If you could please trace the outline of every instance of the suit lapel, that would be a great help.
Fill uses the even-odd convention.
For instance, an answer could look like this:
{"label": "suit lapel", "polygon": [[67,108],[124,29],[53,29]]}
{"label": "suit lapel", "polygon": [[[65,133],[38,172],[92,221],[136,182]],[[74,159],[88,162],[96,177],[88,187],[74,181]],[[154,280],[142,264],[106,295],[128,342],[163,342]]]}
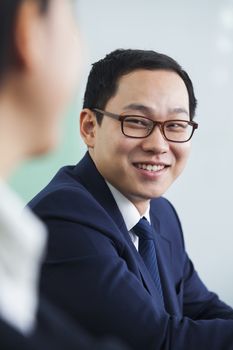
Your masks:
{"label": "suit lapel", "polygon": [[75,173],[78,177],[81,183],[87,190],[105,210],[112,218],[116,223],[118,227],[124,226],[124,221],[122,216],[114,199],[111,192],[108,187],[104,179],[99,172],[96,167],[89,154],[87,152],[83,159],[79,162],[75,168]]}
{"label": "suit lapel", "polygon": [[151,219],[151,223],[154,228],[155,232],[156,251],[161,283],[164,297],[165,308],[169,314],[177,315],[181,315],[181,311],[180,306],[178,303],[176,292],[174,286],[174,280],[172,264],[172,245],[170,241],[160,233],[160,223],[158,219],[154,215]]}

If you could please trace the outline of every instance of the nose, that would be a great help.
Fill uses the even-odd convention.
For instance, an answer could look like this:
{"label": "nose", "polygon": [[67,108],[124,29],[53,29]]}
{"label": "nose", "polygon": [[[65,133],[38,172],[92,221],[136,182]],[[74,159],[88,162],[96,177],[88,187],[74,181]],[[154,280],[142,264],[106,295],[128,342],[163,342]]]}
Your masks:
{"label": "nose", "polygon": [[149,152],[149,151],[158,154],[160,154],[168,152],[169,148],[169,143],[164,137],[161,130],[159,125],[156,125],[152,133],[142,141],[142,147],[144,151]]}

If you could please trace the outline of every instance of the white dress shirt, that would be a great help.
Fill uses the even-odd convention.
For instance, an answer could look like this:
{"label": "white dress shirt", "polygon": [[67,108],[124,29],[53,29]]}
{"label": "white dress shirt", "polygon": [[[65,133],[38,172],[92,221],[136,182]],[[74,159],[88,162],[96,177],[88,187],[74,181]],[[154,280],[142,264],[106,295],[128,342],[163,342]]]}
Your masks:
{"label": "white dress shirt", "polygon": [[145,217],[150,223],[150,218],[149,214],[150,208],[150,204],[149,204],[147,209],[143,215],[141,216],[138,210],[132,202],[128,200],[125,196],[109,183],[106,181],[107,184],[113,196],[122,215],[127,228],[129,232],[131,238],[137,250],[138,250],[138,236],[133,232],[133,228],[139,221],[142,217]]}
{"label": "white dress shirt", "polygon": [[38,302],[37,295],[40,266],[46,240],[46,231],[43,225],[28,208],[22,212],[23,204],[16,194],[0,179],[0,315],[3,319],[23,333],[27,334],[33,329]]}

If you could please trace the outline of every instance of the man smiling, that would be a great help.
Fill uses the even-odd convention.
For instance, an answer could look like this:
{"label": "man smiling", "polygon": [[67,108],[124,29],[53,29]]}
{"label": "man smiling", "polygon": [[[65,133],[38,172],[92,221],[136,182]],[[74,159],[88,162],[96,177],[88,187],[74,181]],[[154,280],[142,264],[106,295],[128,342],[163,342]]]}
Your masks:
{"label": "man smiling", "polygon": [[80,119],[81,134],[88,148],[87,154],[77,165],[62,168],[51,182],[30,204],[32,208],[48,225],[50,232],[50,244],[43,269],[41,286],[44,293],[84,326],[97,335],[108,334],[120,337],[135,349],[177,349],[202,350],[233,349],[233,310],[204,286],[185,250],[181,226],[175,210],[167,200],[161,197],[183,170],[189,154],[191,138],[198,125],[193,121],[196,105],[192,83],[186,72],[170,57],[153,51],[133,50],[116,50],[94,64],[89,76]]}
{"label": "man smiling", "polygon": [[[123,119],[123,133],[118,119],[114,120],[107,117],[103,119],[100,127],[91,109],[84,109],[81,114],[81,132],[89,148],[89,153],[101,175],[133,203],[142,216],[149,204],[150,199],[162,195],[181,172],[184,167],[189,153],[190,143],[168,142],[165,137],[175,138],[175,141],[183,141],[183,135],[190,137],[195,124],[185,125],[184,120],[190,122],[189,115],[189,99],[187,90],[184,82],[177,73],[164,70],[148,70],[140,69],[124,75],[120,79],[117,94],[108,101],[103,112],[97,109],[97,113],[108,116],[107,110],[123,116],[131,115],[142,116],[139,120],[131,118]],[[162,126],[150,125],[151,121],[167,122]],[[90,132],[90,127],[96,134],[94,138]],[[145,117],[150,117],[149,122]]]}

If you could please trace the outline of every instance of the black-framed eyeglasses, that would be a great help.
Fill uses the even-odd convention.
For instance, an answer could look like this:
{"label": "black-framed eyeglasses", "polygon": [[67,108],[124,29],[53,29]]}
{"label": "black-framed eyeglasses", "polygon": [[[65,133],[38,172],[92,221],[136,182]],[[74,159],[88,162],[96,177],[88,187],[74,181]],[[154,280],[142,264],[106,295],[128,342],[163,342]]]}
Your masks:
{"label": "black-framed eyeglasses", "polygon": [[167,120],[163,122],[155,121],[149,118],[143,116],[133,115],[120,115],[94,108],[93,111],[120,121],[122,133],[126,136],[132,138],[145,138],[149,136],[153,131],[156,126],[158,126],[163,136],[166,140],[170,142],[183,143],[188,141],[192,138],[194,131],[198,128],[198,124],[196,122],[184,120],[177,119],[173,120]]}

